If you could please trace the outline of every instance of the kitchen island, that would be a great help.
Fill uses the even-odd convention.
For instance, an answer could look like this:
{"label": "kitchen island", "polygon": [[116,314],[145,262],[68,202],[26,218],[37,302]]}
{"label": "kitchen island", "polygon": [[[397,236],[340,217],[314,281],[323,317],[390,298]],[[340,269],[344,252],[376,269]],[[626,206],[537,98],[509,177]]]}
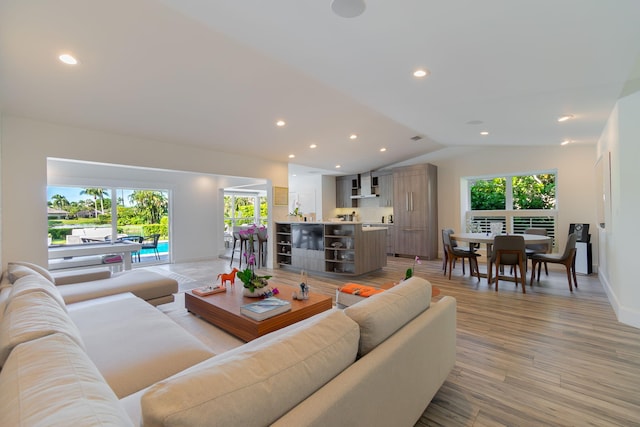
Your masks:
{"label": "kitchen island", "polygon": [[383,268],[386,264],[387,229],[382,227],[363,227],[362,222],[276,222],[277,264],[282,268],[292,268],[329,274],[356,276]]}

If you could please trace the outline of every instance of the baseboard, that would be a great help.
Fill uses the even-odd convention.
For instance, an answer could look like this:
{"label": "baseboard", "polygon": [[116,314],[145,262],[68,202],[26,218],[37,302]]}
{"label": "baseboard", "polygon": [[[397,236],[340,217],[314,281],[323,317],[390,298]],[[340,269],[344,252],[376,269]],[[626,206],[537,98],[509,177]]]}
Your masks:
{"label": "baseboard", "polygon": [[640,328],[640,311],[634,310],[621,305],[616,295],[612,290],[611,286],[606,277],[602,275],[598,274],[600,281],[601,282],[613,309],[619,322],[623,323],[636,328]]}

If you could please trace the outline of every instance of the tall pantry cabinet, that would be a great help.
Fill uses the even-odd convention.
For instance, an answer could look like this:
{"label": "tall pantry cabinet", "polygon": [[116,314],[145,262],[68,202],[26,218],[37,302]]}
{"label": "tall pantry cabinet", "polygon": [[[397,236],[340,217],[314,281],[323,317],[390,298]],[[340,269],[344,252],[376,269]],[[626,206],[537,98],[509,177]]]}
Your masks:
{"label": "tall pantry cabinet", "polygon": [[395,252],[400,255],[417,256],[423,259],[436,259],[438,255],[437,187],[437,166],[430,164],[422,164],[393,169],[394,194],[393,203],[394,208]]}

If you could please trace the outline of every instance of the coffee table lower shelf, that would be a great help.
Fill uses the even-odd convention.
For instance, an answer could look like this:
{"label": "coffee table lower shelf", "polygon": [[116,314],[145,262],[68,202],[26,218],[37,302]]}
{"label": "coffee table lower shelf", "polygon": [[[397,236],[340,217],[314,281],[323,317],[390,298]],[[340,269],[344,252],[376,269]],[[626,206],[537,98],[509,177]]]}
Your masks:
{"label": "coffee table lower shelf", "polygon": [[202,297],[195,295],[190,291],[185,291],[185,306],[188,311],[199,316],[203,319],[245,341],[250,341],[258,337],[298,322],[332,308],[332,301],[331,297],[318,294],[310,294],[309,299],[304,301],[292,300],[292,295],[296,288],[284,285],[277,285],[279,292],[278,298],[289,300],[292,304],[292,310],[261,321],[257,321],[240,314],[240,307],[244,304],[255,302],[256,298],[243,297],[241,287],[229,290],[225,293],[220,293]]}

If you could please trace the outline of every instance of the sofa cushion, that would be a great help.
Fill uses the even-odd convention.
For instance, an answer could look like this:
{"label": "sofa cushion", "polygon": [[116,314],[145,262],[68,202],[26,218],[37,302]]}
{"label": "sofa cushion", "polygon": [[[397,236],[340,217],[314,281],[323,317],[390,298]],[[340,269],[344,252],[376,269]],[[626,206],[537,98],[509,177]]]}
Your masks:
{"label": "sofa cushion", "polygon": [[54,283],[54,279],[51,275],[48,270],[36,264],[31,263],[27,262],[9,262],[7,268],[7,272],[10,282],[13,283],[19,278],[29,274],[37,274],[43,277],[50,282]]}
{"label": "sofa cushion", "polygon": [[360,327],[359,357],[364,356],[374,348],[419,314],[429,307],[431,299],[431,284],[426,280],[415,276],[381,293],[373,295],[366,299],[345,309],[345,314],[353,319]]}
{"label": "sofa cushion", "polygon": [[41,291],[46,293],[52,297],[61,307],[64,311],[68,311],[60,293],[54,284],[39,275],[28,275],[19,279],[13,284],[10,299],[20,295],[36,291]]}
{"label": "sofa cushion", "polygon": [[115,295],[69,305],[69,315],[78,327],[88,355],[119,398],[126,396],[213,356],[213,352],[188,332],[157,309],[139,298],[129,293]]}
{"label": "sofa cushion", "polygon": [[108,279],[94,280],[88,282],[65,285],[60,285],[58,288],[66,303],[68,304],[120,293],[129,292],[145,300],[149,300],[173,294],[178,292],[178,281],[157,273],[145,270],[135,270],[133,271],[127,271],[114,275]]}
{"label": "sofa cushion", "polygon": [[340,311],[332,310],[315,316],[313,321],[272,339],[264,341],[248,350],[227,357],[223,354],[201,363],[187,371],[153,385],[142,397],[143,424],[147,427],[160,426],[260,426],[269,425],[316,391],[355,361],[359,335],[357,325]]}
{"label": "sofa cushion", "polygon": [[68,315],[50,295],[41,291],[33,291],[10,298],[5,310],[5,314],[0,325],[0,365],[3,365],[9,354],[16,345],[58,332],[67,335],[80,346],[84,347],[78,329]]}
{"label": "sofa cushion", "polygon": [[11,353],[0,374],[0,426],[133,426],[116,397],[85,353],[73,341],[63,334],[55,334],[18,345]]}
{"label": "sofa cushion", "polygon": [[100,268],[76,270],[59,271],[51,274],[54,278],[54,285],[64,285],[85,282],[102,279],[106,279],[111,277],[112,273],[108,268],[100,267]]}

